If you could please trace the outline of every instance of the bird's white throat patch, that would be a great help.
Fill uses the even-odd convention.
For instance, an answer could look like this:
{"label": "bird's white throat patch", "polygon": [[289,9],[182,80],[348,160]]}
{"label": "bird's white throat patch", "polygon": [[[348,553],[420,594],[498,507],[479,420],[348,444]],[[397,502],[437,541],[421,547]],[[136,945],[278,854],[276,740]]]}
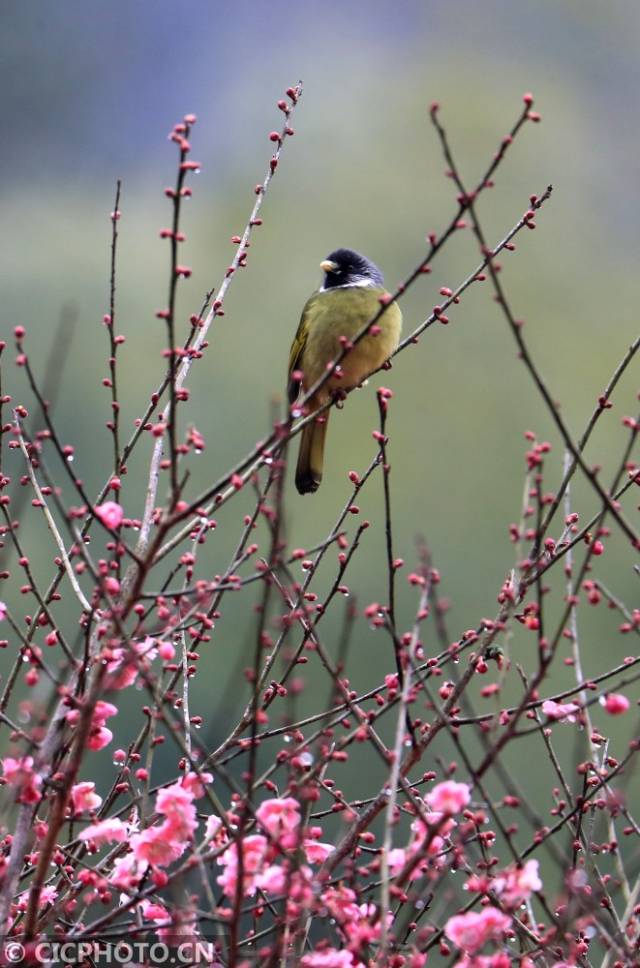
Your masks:
{"label": "bird's white throat patch", "polygon": [[375,288],[378,284],[372,280],[362,278],[364,279],[345,284],[328,287],[323,286],[317,291],[321,293],[332,291],[338,289],[354,288],[358,287],[365,288]]}

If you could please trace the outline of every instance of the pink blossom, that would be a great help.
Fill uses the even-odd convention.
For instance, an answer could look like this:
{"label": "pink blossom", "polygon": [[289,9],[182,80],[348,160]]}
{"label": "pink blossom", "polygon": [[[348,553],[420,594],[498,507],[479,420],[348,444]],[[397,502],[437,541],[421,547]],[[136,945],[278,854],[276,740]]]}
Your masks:
{"label": "pink blossom", "polygon": [[194,799],[202,790],[202,783],[195,774],[189,774],[182,780],[158,791],[155,804],[156,811],[165,817],[163,822],[148,828],[131,838],[131,846],[137,861],[147,863],[155,867],[165,867],[181,856],[191,839],[198,824]]}
{"label": "pink blossom", "polygon": [[[482,956],[482,955],[469,956],[465,955],[462,959],[454,965],[454,968],[513,968],[513,963],[510,957],[504,952],[500,952],[493,955]],[[519,963],[519,968],[525,968],[526,962],[524,960]]]}
{"label": "pink blossom", "polygon": [[503,932],[507,931],[511,924],[511,918],[495,907],[488,905],[479,912],[472,911],[449,918],[445,925],[445,932],[448,938],[459,948],[471,954],[476,953],[489,939],[499,939]]}
{"label": "pink blossom", "polygon": [[181,781],[181,786],[190,793],[191,796],[196,799],[203,797],[205,794],[205,785],[213,782],[213,778],[212,774],[205,772],[198,773],[191,771],[184,776]]}
{"label": "pink blossom", "polygon": [[323,863],[335,849],[332,845],[309,839],[303,840],[303,847],[307,861],[310,863]]}
{"label": "pink blossom", "polygon": [[387,860],[390,872],[393,877],[397,876],[406,864],[407,856],[407,852],[401,848],[395,848],[389,851]]}
{"label": "pink blossom", "polygon": [[41,799],[40,789],[42,782],[42,775],[34,769],[34,760],[32,756],[25,756],[18,759],[7,757],[2,760],[2,765],[5,779],[8,784],[18,790],[17,802],[28,804],[38,803]]}
{"label": "pink blossom", "polygon": [[113,734],[108,728],[100,726],[92,729],[87,741],[87,748],[94,751],[97,751],[102,749],[109,745],[113,738]]}
{"label": "pink blossom", "polygon": [[212,814],[207,817],[205,825],[205,835],[207,840],[212,839],[217,836],[222,827],[222,819],[216,815]]}
{"label": "pink blossom", "polygon": [[[374,903],[364,903],[356,906],[356,916],[348,918],[341,927],[347,936],[351,946],[363,948],[380,939],[382,928],[382,924],[379,911]],[[388,912],[386,916],[387,930],[391,927],[393,919],[392,913]]]}
{"label": "pink blossom", "polygon": [[72,813],[75,815],[88,811],[94,810],[98,808],[102,802],[102,798],[95,793],[95,783],[86,781],[73,785],[71,792]]}
{"label": "pink blossom", "polygon": [[277,838],[284,834],[289,834],[296,830],[300,822],[300,808],[298,803],[294,798],[288,797],[286,798],[274,798],[263,801],[256,811],[256,817],[266,830],[273,836]]}
{"label": "pink blossom", "polygon": [[529,860],[522,867],[512,866],[496,876],[492,883],[492,887],[498,897],[506,904],[510,906],[516,906],[527,900],[533,892],[541,890],[543,885],[538,873],[539,865],[538,860]]}
{"label": "pink blossom", "polygon": [[469,786],[465,783],[460,783],[453,781],[444,781],[436,786],[425,798],[428,805],[434,810],[447,815],[452,815],[460,812],[470,803],[471,795]]}
{"label": "pink blossom", "polygon": [[[118,656],[108,663],[108,670],[110,674],[105,686],[110,690],[121,690],[127,688],[135,682],[139,671],[136,663],[130,655],[125,659]],[[120,653],[124,656],[124,649],[113,649],[112,653]]]}
{"label": "pink blossom", "polygon": [[[161,904],[145,901],[141,902],[140,907],[145,919],[155,922],[158,936],[161,941],[165,941],[169,945],[176,945],[176,938],[197,940],[196,923],[197,919],[194,913],[189,910],[176,908],[171,912]],[[216,960],[215,965],[219,964]]]}
{"label": "pink blossom", "polygon": [[109,883],[114,886],[125,892],[129,892],[135,890],[139,883],[140,879],[147,869],[148,865],[145,860],[140,866],[132,851],[121,857],[116,859],[113,865],[112,871],[109,877]]}
{"label": "pink blossom", "polygon": [[328,948],[302,957],[301,964],[301,968],[355,968],[362,963],[354,961],[354,955],[350,952],[343,949]]}
{"label": "pink blossom", "polygon": [[[42,909],[56,900],[58,893],[56,889],[52,886],[43,885],[38,900],[38,908]],[[29,902],[30,891],[26,890],[17,898],[17,906],[19,911],[27,911]]]}
{"label": "pink blossom", "polygon": [[[259,873],[266,855],[268,847],[268,841],[263,835],[255,834],[244,837],[241,842],[243,865],[243,890],[244,896],[252,897],[256,891],[256,877]],[[237,843],[233,842],[218,859],[218,864],[225,868],[224,872],[217,879],[227,897],[234,898],[238,875],[238,856]]]}
{"label": "pink blossom", "polygon": [[107,688],[120,690],[126,688],[134,682],[141,668],[145,670],[150,667],[150,663],[156,656],[158,652],[155,638],[148,636],[143,640],[130,643],[126,649],[121,647],[111,649],[111,659],[106,666],[110,675]]}
{"label": "pink blossom", "polygon": [[165,661],[171,661],[175,656],[175,649],[172,643],[168,642],[161,642],[158,646],[158,652],[161,658]]}
{"label": "pink blossom", "polygon": [[118,842],[123,842],[127,840],[129,831],[127,825],[122,821],[116,818],[108,818],[95,824],[89,826],[79,834],[79,839],[86,841],[92,841],[97,847],[107,843]]}
{"label": "pink blossom", "polygon": [[0,621],[2,621],[6,619],[7,613],[7,607],[5,603],[1,601],[0,602]]}
{"label": "pink blossom", "polygon": [[172,840],[176,843],[184,842],[190,839],[198,824],[194,802],[194,794],[180,783],[176,783],[159,791],[156,798],[156,810],[167,817],[161,828],[165,837]]}
{"label": "pink blossom", "polygon": [[98,700],[94,708],[92,716],[92,726],[90,735],[87,744],[88,748],[94,750],[98,750],[103,748],[111,742],[113,738],[113,733],[104,725],[107,719],[116,715],[118,711],[117,707],[111,703],[102,700]]}
{"label": "pink blossom", "polygon": [[542,712],[550,719],[563,722],[574,723],[576,720],[576,714],[580,712],[580,706],[572,702],[563,704],[551,700],[547,700],[542,703]]}
{"label": "pink blossom", "polygon": [[104,589],[108,595],[114,596],[119,594],[120,590],[120,583],[118,579],[113,576],[108,576],[104,578]]}
{"label": "pink blossom", "polygon": [[432,828],[436,828],[439,835],[445,836],[457,825],[455,820],[451,816],[439,811],[434,811],[423,816],[419,816],[412,822],[411,827],[414,836],[417,842],[421,844],[426,838],[432,834]]}
{"label": "pink blossom", "polygon": [[[100,750],[110,743],[113,737],[112,732],[104,726],[107,719],[117,714],[118,710],[114,704],[98,699],[92,712],[91,727],[86,746],[92,750]],[[74,728],[81,719],[81,709],[72,709],[66,715],[66,722]]]}
{"label": "pink blossom", "polygon": [[123,509],[117,502],[111,501],[107,501],[102,504],[95,507],[95,515],[106,527],[112,530],[119,528],[122,522],[124,515]]}
{"label": "pink blossom", "polygon": [[[174,945],[178,937],[181,945],[187,945],[191,942],[197,942],[202,940],[197,930],[197,915],[188,911],[184,912],[179,908],[175,908],[170,923],[164,926],[159,925],[156,930],[159,940],[170,946]],[[224,968],[220,962],[216,961],[210,964],[210,968]],[[189,948],[183,948],[183,953],[196,952],[197,957],[197,949]],[[241,962],[239,968],[243,968]]]}
{"label": "pink blossom", "polygon": [[153,866],[162,867],[167,866],[182,855],[186,846],[185,842],[178,842],[170,840],[163,829],[163,825],[150,827],[130,838],[131,845],[135,859],[139,862],[145,862]]}
{"label": "pink blossom", "polygon": [[287,871],[280,865],[276,864],[272,864],[263,869],[255,878],[255,885],[257,889],[276,894],[281,894],[285,892],[287,883]]}
{"label": "pink blossom", "polygon": [[105,702],[103,698],[98,700],[94,707],[92,721],[95,726],[103,726],[111,716],[117,716],[118,712],[118,707],[114,706],[112,702]]}
{"label": "pink blossom", "polygon": [[41,890],[39,901],[39,906],[43,907],[54,902],[58,895],[57,890],[51,885],[44,885]]}
{"label": "pink blossom", "polygon": [[[444,837],[456,826],[456,821],[440,812],[434,812],[426,815],[425,821],[419,816],[411,823],[412,838],[406,852],[407,859],[419,854],[421,859],[415,864],[409,876],[411,881],[417,879],[428,869],[429,865],[442,866],[445,862],[443,852],[446,846]],[[434,828],[438,833],[434,833]]]}
{"label": "pink blossom", "polygon": [[339,887],[329,887],[323,893],[321,898],[322,902],[327,908],[332,917],[340,924],[342,924],[349,920],[356,920],[359,916],[359,909],[356,903],[356,893],[350,888],[343,885]]}
{"label": "pink blossom", "polygon": [[140,905],[143,914],[146,919],[158,922],[170,924],[171,922],[171,916],[168,910],[162,905],[157,903],[153,903],[147,900],[143,900]]}
{"label": "pink blossom", "polygon": [[619,715],[627,712],[630,706],[630,702],[624,695],[616,693],[610,693],[601,699],[601,703],[609,715]]}
{"label": "pink blossom", "polygon": [[307,913],[312,909],[316,893],[313,871],[307,865],[303,865],[297,870],[293,871],[288,885],[287,916],[292,920],[296,920]]}
{"label": "pink blossom", "polygon": [[[107,719],[117,714],[118,710],[117,707],[110,703],[99,699],[96,703],[92,713],[92,726],[103,726]],[[72,709],[66,715],[67,723],[71,726],[75,726],[79,722],[81,715],[80,709]]]}
{"label": "pink blossom", "polygon": [[427,964],[428,956],[426,953],[414,952],[410,957],[407,964],[409,968],[423,968]]}

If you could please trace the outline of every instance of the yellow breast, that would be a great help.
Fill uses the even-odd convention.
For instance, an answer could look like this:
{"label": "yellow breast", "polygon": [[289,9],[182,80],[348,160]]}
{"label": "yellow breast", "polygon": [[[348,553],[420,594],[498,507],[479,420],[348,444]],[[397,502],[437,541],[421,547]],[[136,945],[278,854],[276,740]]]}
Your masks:
{"label": "yellow breast", "polygon": [[[302,363],[305,391],[323,375],[329,362],[339,356],[342,351],[341,336],[352,340],[366,323],[374,317],[380,308],[380,296],[384,293],[380,288],[355,286],[342,289],[336,288],[317,293],[312,297],[314,304],[309,316],[309,328]],[[347,390],[358,385],[371,373],[380,367],[398,346],[402,324],[402,314],[396,302],[388,306],[376,325],[381,329],[377,335],[368,334],[350,351],[341,364],[342,376],[333,376],[317,396],[327,397],[331,390],[339,386]]]}

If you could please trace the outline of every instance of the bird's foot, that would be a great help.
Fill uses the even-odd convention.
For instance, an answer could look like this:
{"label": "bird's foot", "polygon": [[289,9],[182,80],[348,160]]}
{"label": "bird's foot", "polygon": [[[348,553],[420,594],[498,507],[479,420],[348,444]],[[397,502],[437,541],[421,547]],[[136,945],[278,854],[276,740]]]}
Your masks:
{"label": "bird's foot", "polygon": [[338,409],[342,409],[344,405],[347,395],[346,391],[342,388],[335,388],[332,392],[332,397],[334,404]]}

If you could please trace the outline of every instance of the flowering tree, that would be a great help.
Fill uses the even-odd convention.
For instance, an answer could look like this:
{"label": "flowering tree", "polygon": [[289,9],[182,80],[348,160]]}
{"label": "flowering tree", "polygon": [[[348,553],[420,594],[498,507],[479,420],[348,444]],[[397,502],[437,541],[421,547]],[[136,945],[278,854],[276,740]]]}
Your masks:
{"label": "flowering tree", "polygon": [[[551,483],[545,465],[551,445],[527,430],[525,495],[521,521],[511,526],[516,562],[507,562],[494,616],[455,636],[448,629],[440,576],[423,539],[405,578],[416,597],[412,615],[400,615],[395,592],[405,570],[393,532],[393,492],[387,423],[394,392],[381,386],[370,464],[348,474],[348,491],[329,534],[313,549],[289,548],[285,532],[287,445],[315,415],[305,409],[318,384],[218,481],[201,493],[191,494],[188,466],[207,440],[188,420],[187,378],[204,353],[230,287],[242,276],[267,192],[279,166],[302,90],[299,84],[277,103],[285,122],[270,135],[272,150],[231,266],[190,319],[189,336],[180,344],[176,294],[191,270],[180,261],[183,198],[191,194],[193,116],[187,115],[170,134],[180,153],[168,227],[160,232],[170,248],[169,299],[157,315],[167,329],[163,371],[131,438],[125,442],[120,414],[115,300],[120,186],[112,215],[110,308],[103,321],[108,340],[112,454],[101,493],[89,496],[74,468],[84,460],[65,439],[31,367],[27,332],[16,326],[17,364],[42,420],[39,430],[25,406],[3,394],[1,505],[4,538],[16,559],[5,580],[23,573],[29,609],[26,619],[2,605],[10,666],[0,702],[6,745],[3,760],[5,818],[0,899],[9,961],[45,961],[43,942],[159,941],[172,946],[207,940],[190,951],[192,963],[340,968],[448,964],[463,968],[623,966],[638,964],[638,853],[630,845],[640,832],[624,790],[639,744],[631,732],[606,733],[615,716],[630,723],[630,698],[640,659],[629,655],[595,677],[585,666],[576,615],[603,602],[619,614],[621,635],[638,635],[640,617],[606,585],[606,552],[612,541],[640,548],[627,503],[640,474],[632,456],[639,423],[627,416],[628,441],[615,469],[594,470],[583,455],[595,426],[609,414],[615,389],[639,349],[636,339],[602,389],[579,437],[573,435],[527,344],[500,277],[499,257],[514,251],[516,235],[528,236],[552,190],[539,191],[496,245],[484,233],[476,202],[490,190],[515,138],[538,117],[531,94],[475,186],[464,184],[435,104],[429,112],[457,195],[451,218],[391,297],[394,302],[431,268],[453,235],[467,229],[478,239],[479,258],[456,288],[440,287],[440,301],[402,341],[396,353],[411,351],[430,327],[447,324],[471,286],[491,286],[522,363],[544,401],[566,460],[561,478]],[[204,741],[189,697],[202,649],[225,649],[224,601],[233,593],[256,607],[253,661],[242,679],[249,696],[215,748]],[[349,591],[349,568],[371,523],[359,519],[358,495],[378,477],[384,489],[386,600],[347,609],[340,643],[326,641],[323,619]],[[389,673],[366,693],[344,675],[351,635],[360,621],[388,639]],[[540,817],[504,758],[527,737],[536,744],[553,791],[549,818]],[[36,579],[18,529],[28,492],[46,521],[57,559],[49,585]],[[221,507],[251,492],[253,511],[225,518],[238,531],[235,552],[213,577],[200,558]],[[371,758],[383,768],[384,782],[349,800],[337,785],[343,763],[358,771]],[[154,442],[145,495],[127,494],[126,463],[148,437]],[[119,701],[136,687],[146,698],[136,738],[122,746]],[[46,679],[51,701],[21,727],[22,691]],[[113,750],[114,781],[99,793],[91,770],[94,752]],[[379,310],[327,369],[325,382],[363,336],[374,333],[391,300],[382,298]],[[581,475],[598,501],[595,515],[572,505],[573,475]],[[305,684],[314,679],[329,686],[326,703],[305,702]],[[315,590],[321,563],[333,562],[334,576],[326,595]],[[554,688],[554,670],[564,663],[575,673],[569,688]],[[171,777],[156,766],[155,750],[170,745]],[[572,763],[562,732],[573,735],[582,754]],[[73,507],[62,500],[61,474],[76,494]],[[451,749],[451,760],[434,753],[443,738]],[[509,706],[500,697],[515,689],[518,699]],[[140,517],[126,517],[124,506],[140,508]]]}

